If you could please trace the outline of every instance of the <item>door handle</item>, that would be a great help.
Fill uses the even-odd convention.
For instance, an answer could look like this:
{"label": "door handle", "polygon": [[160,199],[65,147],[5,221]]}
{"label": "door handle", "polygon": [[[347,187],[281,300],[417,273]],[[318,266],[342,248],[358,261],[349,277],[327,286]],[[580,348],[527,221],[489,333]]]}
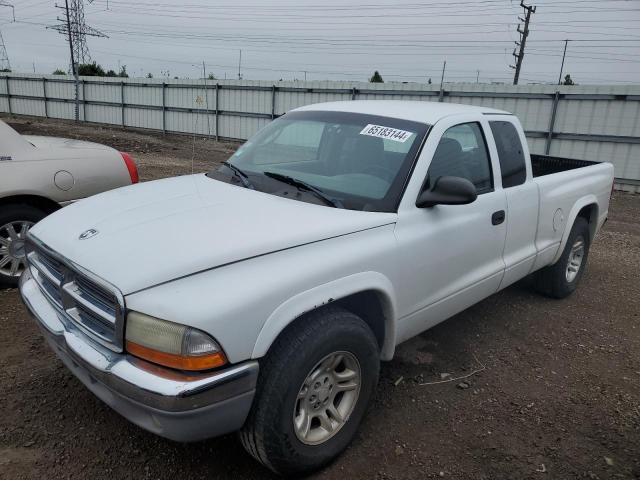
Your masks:
{"label": "door handle", "polygon": [[493,213],[491,218],[492,224],[493,225],[498,225],[503,223],[506,217],[505,211],[504,210],[500,210]]}

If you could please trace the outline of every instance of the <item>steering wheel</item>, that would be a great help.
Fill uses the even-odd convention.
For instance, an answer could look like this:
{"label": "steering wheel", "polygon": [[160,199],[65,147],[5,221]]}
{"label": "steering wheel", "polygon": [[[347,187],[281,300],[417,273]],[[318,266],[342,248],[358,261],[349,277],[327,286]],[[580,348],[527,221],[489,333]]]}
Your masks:
{"label": "steering wheel", "polygon": [[392,182],[396,175],[395,171],[389,168],[378,165],[368,165],[363,173],[366,173],[389,182],[390,183]]}

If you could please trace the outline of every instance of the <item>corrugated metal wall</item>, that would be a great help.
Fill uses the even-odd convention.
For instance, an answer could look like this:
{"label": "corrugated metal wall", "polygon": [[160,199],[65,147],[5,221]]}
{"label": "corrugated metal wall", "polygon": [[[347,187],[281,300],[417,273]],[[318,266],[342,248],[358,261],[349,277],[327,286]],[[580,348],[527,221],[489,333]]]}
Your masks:
{"label": "corrugated metal wall", "polygon": [[[442,90],[437,85],[396,83],[374,84],[363,82],[320,81],[292,82],[240,81],[100,78],[82,76],[79,88],[79,119],[86,121],[182,133],[193,133],[233,139],[246,139],[272,119],[296,107],[313,103],[342,100],[387,99],[452,102],[479,105],[506,110],[517,114],[526,130],[532,152],[594,160],[607,160],[615,164],[615,176],[630,189],[640,189],[640,86],[589,86],[446,84]],[[0,112],[56,118],[73,119],[75,114],[74,83],[70,77],[0,74]]]}

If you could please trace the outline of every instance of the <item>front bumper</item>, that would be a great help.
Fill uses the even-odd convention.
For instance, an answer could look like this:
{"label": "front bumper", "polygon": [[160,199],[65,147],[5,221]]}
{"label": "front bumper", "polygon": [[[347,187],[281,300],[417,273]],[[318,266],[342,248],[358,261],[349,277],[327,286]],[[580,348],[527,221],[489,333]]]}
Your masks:
{"label": "front bumper", "polygon": [[137,425],[158,435],[177,441],[195,441],[235,431],[243,425],[252,404],[258,373],[258,362],[251,361],[236,365],[221,371],[185,374],[154,365],[124,353],[116,353],[98,344],[83,333],[61,312],[48,302],[27,269],[20,279],[20,292],[24,303],[31,314],[36,320],[50,346],[71,372],[90,390],[99,398],[120,414]]}

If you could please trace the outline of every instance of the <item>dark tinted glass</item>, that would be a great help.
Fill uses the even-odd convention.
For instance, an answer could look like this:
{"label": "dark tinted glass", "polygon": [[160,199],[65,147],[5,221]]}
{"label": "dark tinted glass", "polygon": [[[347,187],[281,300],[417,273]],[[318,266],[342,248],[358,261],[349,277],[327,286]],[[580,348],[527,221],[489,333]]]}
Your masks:
{"label": "dark tinted glass", "polygon": [[526,176],[526,165],[522,145],[517,131],[515,127],[512,123],[505,121],[490,121],[490,125],[495,140],[498,153],[502,176],[502,182],[503,188],[513,187],[524,183]]}
{"label": "dark tinted glass", "polygon": [[456,176],[468,179],[474,184],[479,194],[492,190],[493,186],[490,162],[485,141],[479,123],[465,123],[449,128],[442,136],[435,153],[428,172],[430,186],[440,176]]}

